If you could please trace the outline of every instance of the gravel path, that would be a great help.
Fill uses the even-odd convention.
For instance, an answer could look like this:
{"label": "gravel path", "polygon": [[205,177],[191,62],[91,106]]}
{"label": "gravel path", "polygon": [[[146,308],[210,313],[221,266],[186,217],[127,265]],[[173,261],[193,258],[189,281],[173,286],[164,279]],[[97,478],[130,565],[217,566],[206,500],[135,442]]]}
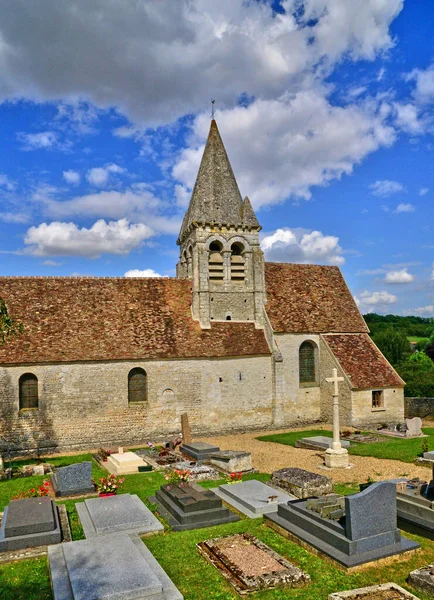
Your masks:
{"label": "gravel path", "polygon": [[[267,431],[200,438],[200,441],[211,443],[219,446],[221,450],[244,450],[252,453],[253,466],[261,472],[270,473],[278,469],[286,467],[298,467],[331,477],[334,483],[358,482],[358,483],[366,481],[368,477],[378,480],[400,477],[404,476],[419,477],[426,480],[431,478],[431,471],[425,467],[393,460],[379,459],[371,457],[350,456],[350,462],[354,467],[347,469],[328,469],[322,468],[322,453],[314,450],[307,450],[270,442],[264,442],[254,439],[261,435],[280,433],[297,430],[292,428],[273,432]],[[314,429],[321,429],[316,425]],[[329,427],[323,427],[325,431]],[[305,427],[298,430],[306,429]]]}

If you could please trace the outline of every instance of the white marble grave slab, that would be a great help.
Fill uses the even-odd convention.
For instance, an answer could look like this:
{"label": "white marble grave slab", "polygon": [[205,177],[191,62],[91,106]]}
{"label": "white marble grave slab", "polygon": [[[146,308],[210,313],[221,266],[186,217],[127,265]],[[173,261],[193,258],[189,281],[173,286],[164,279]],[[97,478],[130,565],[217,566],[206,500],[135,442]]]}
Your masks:
{"label": "white marble grave slab", "polygon": [[[296,497],[278,490],[256,480],[251,480],[233,484],[225,484],[212,489],[220,498],[240,512],[251,518],[257,518],[262,515],[277,512],[278,505],[296,499]],[[269,499],[274,496],[278,498]]]}

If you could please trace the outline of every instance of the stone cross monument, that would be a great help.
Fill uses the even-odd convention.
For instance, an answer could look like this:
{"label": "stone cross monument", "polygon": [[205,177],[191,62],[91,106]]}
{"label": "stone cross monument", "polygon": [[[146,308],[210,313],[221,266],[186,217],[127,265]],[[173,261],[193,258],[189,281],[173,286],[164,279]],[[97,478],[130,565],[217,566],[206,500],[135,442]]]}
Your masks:
{"label": "stone cross monument", "polygon": [[338,383],[345,380],[343,377],[338,377],[336,368],[332,370],[333,376],[325,379],[329,383],[333,383],[334,387],[333,394],[333,439],[332,446],[326,450],[325,457],[325,465],[330,468],[347,468],[349,465],[349,457],[347,449],[342,448],[339,435],[339,392]]}

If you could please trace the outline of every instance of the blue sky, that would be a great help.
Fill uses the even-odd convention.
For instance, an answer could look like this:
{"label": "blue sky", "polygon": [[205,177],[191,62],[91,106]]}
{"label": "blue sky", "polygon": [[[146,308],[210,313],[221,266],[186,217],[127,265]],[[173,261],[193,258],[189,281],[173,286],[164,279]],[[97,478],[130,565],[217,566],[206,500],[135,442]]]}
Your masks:
{"label": "blue sky", "polygon": [[433,167],[434,131],[434,12],[431,0],[296,0],[272,1],[204,0],[127,3],[117,0],[89,0],[85,3],[17,0],[0,4],[0,120],[3,142],[0,146],[0,275],[174,276],[178,253],[176,239],[198,167],[210,121],[210,98],[216,99],[216,118],[243,196],[249,195],[262,225],[262,244],[267,260],[339,265],[362,311],[434,317],[434,171]]}

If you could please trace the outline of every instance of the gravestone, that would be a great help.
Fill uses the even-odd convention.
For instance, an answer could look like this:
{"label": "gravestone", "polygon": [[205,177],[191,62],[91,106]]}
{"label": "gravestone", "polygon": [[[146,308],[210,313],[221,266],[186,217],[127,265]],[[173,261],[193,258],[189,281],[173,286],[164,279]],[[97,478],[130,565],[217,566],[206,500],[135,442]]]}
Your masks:
{"label": "gravestone", "polygon": [[277,513],[265,515],[266,523],[284,535],[298,539],[303,544],[307,544],[344,567],[350,568],[416,549],[420,545],[401,536],[397,523],[396,494],[395,484],[391,482],[380,482],[373,484],[363,492],[345,497],[345,515],[337,521],[321,517],[318,512],[308,508],[309,500],[301,500],[279,505]]}
{"label": "gravestone", "polygon": [[321,496],[332,492],[333,487],[332,480],[328,477],[294,467],[290,468],[284,468],[274,472],[273,471],[271,480],[272,484],[288,492],[294,496],[304,499],[313,496]]}
{"label": "gravestone", "polygon": [[412,418],[407,418],[405,421],[407,428],[406,433],[406,437],[418,437],[423,435],[421,428],[422,426],[422,421],[419,417],[416,417]]}
{"label": "gravestone", "polygon": [[160,522],[144,504],[137,495],[123,494],[108,497],[88,499],[84,502],[77,503],[76,508],[81,521],[86,538],[89,538],[116,532],[138,533],[145,534],[163,530],[164,528]]}
{"label": "gravestone", "polygon": [[0,530],[0,551],[8,551],[61,543],[61,528],[56,503],[50,498],[44,497],[19,500],[12,500],[5,509]]}
{"label": "gravestone", "polygon": [[333,383],[334,387],[333,394],[333,440],[331,446],[325,450],[325,466],[329,468],[349,468],[349,457],[347,448],[343,448],[340,440],[339,413],[339,394],[338,383],[345,381],[344,377],[338,377],[336,368],[332,368],[332,377],[324,379],[329,383]]}
{"label": "gravestone", "polygon": [[225,472],[229,473],[236,472],[244,472],[252,470],[252,460],[250,452],[242,451],[225,450],[213,453],[210,457],[210,461],[211,463]]}
{"label": "gravestone", "polygon": [[434,451],[430,451],[428,452],[424,452],[423,454],[423,458],[429,460],[434,461]]}
{"label": "gravestone", "polygon": [[138,473],[141,466],[143,468],[149,465],[137,454],[133,452],[124,452],[123,448],[119,448],[123,452],[111,454],[103,464],[103,465],[111,474],[120,475],[131,474]]}
{"label": "gravestone", "polygon": [[224,484],[212,490],[225,502],[250,518],[258,518],[259,516],[277,511],[278,504],[285,503],[296,498],[256,480],[251,480],[233,484]]}
{"label": "gravestone", "polygon": [[407,580],[412,586],[418,590],[423,592],[430,597],[434,597],[434,562],[421,568],[415,570],[410,573]]}
{"label": "gravestone", "polygon": [[[323,436],[313,436],[300,439],[295,443],[295,447],[302,448],[317,450],[325,450],[332,447],[333,439],[329,437]],[[346,440],[341,440],[340,443],[343,448],[347,448],[350,446],[350,442]]]}
{"label": "gravestone", "polygon": [[156,492],[155,496],[149,498],[150,502],[157,504],[160,512],[175,531],[200,528],[215,525],[238,521],[239,517],[223,506],[222,501],[212,490],[205,490],[195,483],[186,484],[164,485]]}
{"label": "gravestone", "polygon": [[59,468],[51,476],[51,480],[56,497],[90,494],[95,493],[95,489],[92,483],[92,464],[91,461],[74,464]]}
{"label": "gravestone", "polygon": [[76,541],[49,548],[48,557],[54,600],[183,600],[182,596],[168,576],[138,536],[131,537],[124,533],[105,535],[103,543],[98,539]]}
{"label": "gravestone", "polygon": [[415,595],[409,592],[397,584],[389,582],[366,587],[332,593],[328,596],[328,600],[359,600],[381,598],[387,598],[391,600],[419,600]]}
{"label": "gravestone", "polygon": [[208,460],[213,453],[220,451],[220,448],[204,442],[192,442],[189,444],[183,444],[180,449],[182,453],[193,458],[198,461]]}
{"label": "gravestone", "polygon": [[183,413],[182,415],[181,413],[181,422],[182,440],[183,444],[189,445],[192,441],[191,431],[188,418],[188,414],[187,413]]}
{"label": "gravestone", "polygon": [[428,532],[434,537],[434,464],[432,470],[432,478],[429,483],[418,480],[405,480],[397,486],[397,504],[398,524],[403,529],[407,529],[413,533],[415,528],[419,534],[424,535]]}
{"label": "gravestone", "polygon": [[221,479],[221,473],[214,468],[207,465],[198,465],[195,463],[191,463],[187,461],[182,461],[173,464],[171,468],[175,469],[179,469],[183,470],[188,469],[190,473],[189,481],[193,481],[193,482],[205,480]]}

